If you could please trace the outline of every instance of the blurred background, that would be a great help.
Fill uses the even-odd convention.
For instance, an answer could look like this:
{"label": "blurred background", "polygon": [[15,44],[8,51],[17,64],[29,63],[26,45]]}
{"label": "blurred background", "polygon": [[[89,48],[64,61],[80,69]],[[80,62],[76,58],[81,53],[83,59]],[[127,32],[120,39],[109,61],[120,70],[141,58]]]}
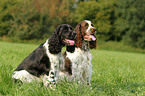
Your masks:
{"label": "blurred background", "polygon": [[24,42],[37,44],[43,41],[44,42],[54,31],[57,26],[64,23],[69,24],[75,28],[76,25],[80,22],[84,20],[91,20],[94,24],[97,30],[98,46],[100,48],[109,49],[116,48],[116,50],[125,50],[130,51],[131,49],[133,50],[137,50],[143,52],[144,49],[145,51],[145,0],[0,0],[0,41],[17,42]]}

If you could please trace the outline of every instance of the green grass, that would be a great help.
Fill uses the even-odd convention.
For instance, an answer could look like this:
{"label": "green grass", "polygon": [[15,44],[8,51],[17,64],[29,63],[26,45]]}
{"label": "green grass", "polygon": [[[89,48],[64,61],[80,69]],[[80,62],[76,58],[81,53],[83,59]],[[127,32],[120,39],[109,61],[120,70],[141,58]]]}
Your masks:
{"label": "green grass", "polygon": [[12,73],[22,60],[34,50],[39,45],[25,44],[20,44],[12,43],[0,42],[0,91],[0,95],[9,96],[60,96],[111,96],[145,96],[145,54],[126,52],[110,51],[104,50],[98,49],[100,50],[91,50],[92,55],[93,53],[93,58],[92,62],[93,66],[93,71],[91,85],[92,83],[92,89],[91,89],[87,86],[70,82],[63,82],[63,81],[58,83],[55,91],[54,91],[49,88],[45,87],[40,83],[35,82],[31,83],[28,83],[21,85],[13,83],[11,77]]}
{"label": "green grass", "polygon": [[135,48],[129,45],[125,44],[122,42],[108,41],[107,42],[100,40],[98,40],[98,49],[110,50],[123,51],[128,52],[141,53],[145,53],[145,49],[137,48]]}

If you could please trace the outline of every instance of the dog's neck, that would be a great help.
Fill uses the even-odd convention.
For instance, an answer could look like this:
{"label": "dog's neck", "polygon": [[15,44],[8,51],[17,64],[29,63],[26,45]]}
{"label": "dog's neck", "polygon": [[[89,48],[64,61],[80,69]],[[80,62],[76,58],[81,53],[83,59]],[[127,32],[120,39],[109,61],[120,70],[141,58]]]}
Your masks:
{"label": "dog's neck", "polygon": [[[83,41],[82,43],[82,47],[80,49],[84,51],[89,51],[89,41]],[[66,46],[66,51],[72,53],[75,51],[75,45],[71,46]]]}
{"label": "dog's neck", "polygon": [[82,48],[81,49],[85,51],[89,51],[89,41],[83,41],[82,44]]}
{"label": "dog's neck", "polygon": [[66,51],[72,53],[75,51],[75,45],[71,45],[73,46],[66,46]]}

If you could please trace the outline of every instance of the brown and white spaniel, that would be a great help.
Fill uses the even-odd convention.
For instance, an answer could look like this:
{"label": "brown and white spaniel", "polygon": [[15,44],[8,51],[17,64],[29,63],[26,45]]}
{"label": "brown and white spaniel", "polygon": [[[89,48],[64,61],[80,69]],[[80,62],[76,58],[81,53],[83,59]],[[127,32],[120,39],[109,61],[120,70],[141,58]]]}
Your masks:
{"label": "brown and white spaniel", "polygon": [[75,30],[77,34],[76,36],[75,45],[73,46],[68,46],[67,45],[66,50],[63,55],[65,59],[65,70],[61,70],[60,75],[61,79],[64,78],[66,78],[68,80],[74,80],[74,81],[79,83],[80,82],[91,85],[90,83],[92,72],[92,66],[91,62],[92,58],[92,54],[90,53],[90,49],[96,48],[96,29],[93,25],[91,21],[86,20],[81,22],[76,26],[74,32]]}

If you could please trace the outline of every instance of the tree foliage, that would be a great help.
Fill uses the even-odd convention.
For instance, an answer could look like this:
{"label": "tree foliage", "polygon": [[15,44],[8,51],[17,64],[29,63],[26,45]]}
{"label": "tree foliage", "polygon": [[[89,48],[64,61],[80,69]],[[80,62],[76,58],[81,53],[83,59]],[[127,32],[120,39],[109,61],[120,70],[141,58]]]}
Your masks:
{"label": "tree foliage", "polygon": [[16,4],[15,8],[12,13],[11,12],[13,18],[12,22],[12,26],[9,32],[9,36],[11,36],[20,39],[28,40],[36,38],[39,39],[47,37],[52,34],[53,30],[55,30],[55,29],[59,24],[69,22],[69,6],[66,6],[66,3],[68,3],[64,0],[56,0],[56,2],[55,2],[52,0],[24,0]]}
{"label": "tree foliage", "polygon": [[121,0],[119,1],[113,0],[61,0],[9,0],[1,0],[0,3],[0,37],[6,36],[17,39],[22,40],[40,39],[47,38],[49,37],[58,25],[65,23],[72,25],[75,28],[76,24],[84,20],[91,20],[94,24],[97,29],[97,36],[103,40],[107,41],[111,40],[118,41],[122,41],[135,47],[145,48],[145,14],[144,9],[145,7],[144,0]]}
{"label": "tree foliage", "polygon": [[117,2],[115,7],[115,11],[117,19],[115,22],[116,31],[120,33],[122,35],[119,37],[122,37],[123,41],[135,47],[138,47],[145,48],[145,6],[144,2],[145,2],[144,0],[122,0]]}
{"label": "tree foliage", "polygon": [[13,10],[13,7],[16,3],[16,1],[14,0],[15,1],[11,0],[13,1],[7,0],[1,0],[0,3],[0,36],[4,36],[7,35],[8,32],[10,27],[10,22],[9,22],[11,18],[12,20],[12,15],[10,14],[11,10],[12,8]]}

